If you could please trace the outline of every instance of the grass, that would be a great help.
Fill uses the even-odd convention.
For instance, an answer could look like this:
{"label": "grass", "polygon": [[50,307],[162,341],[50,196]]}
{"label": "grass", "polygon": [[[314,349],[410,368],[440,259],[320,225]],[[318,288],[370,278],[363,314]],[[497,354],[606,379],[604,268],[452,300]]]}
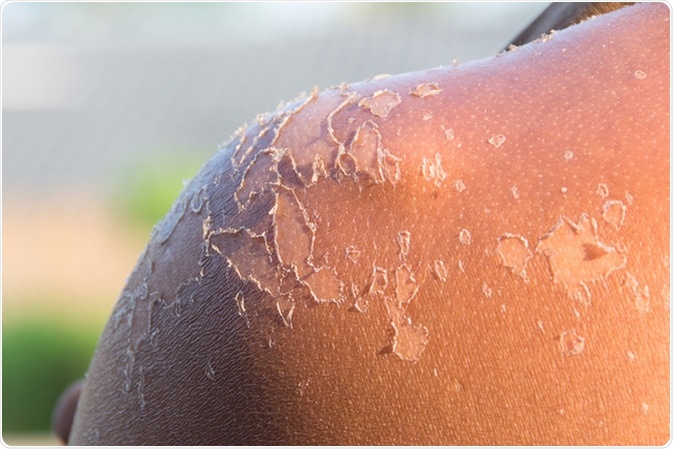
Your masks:
{"label": "grass", "polygon": [[2,337],[2,422],[3,434],[23,432],[49,431],[51,424],[51,414],[57,398],[71,382],[84,376],[98,339],[98,331],[85,330],[43,317],[29,317],[13,323],[3,323]]}

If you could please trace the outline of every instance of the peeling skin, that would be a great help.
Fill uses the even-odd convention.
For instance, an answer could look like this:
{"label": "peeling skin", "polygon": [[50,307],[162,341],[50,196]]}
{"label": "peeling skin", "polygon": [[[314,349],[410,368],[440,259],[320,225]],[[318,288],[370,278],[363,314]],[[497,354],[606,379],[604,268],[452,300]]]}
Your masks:
{"label": "peeling skin", "polygon": [[[334,138],[324,139],[325,135],[330,136],[329,121],[325,122],[324,117],[338,107],[345,107],[353,98],[349,97],[345,100],[338,92],[328,91],[320,94],[316,93],[303,103],[300,109],[293,113],[286,121],[283,129],[278,132],[278,136],[274,143],[274,147],[291,149],[302,148],[306,150],[300,152],[292,151],[292,155],[300,173],[307,180],[314,180],[321,175],[314,172],[315,160],[321,160],[324,164],[318,163],[318,170],[325,166],[329,169],[334,166],[340,140]],[[299,120],[302,126],[295,126]]]}
{"label": "peeling skin", "polygon": [[[340,86],[311,94],[251,121],[205,165],[152,235],[152,239],[113,312],[93,361],[75,424],[76,443],[119,444],[153,443],[200,444],[533,444],[655,443],[640,421],[621,422],[615,411],[649,402],[648,420],[668,424],[667,394],[668,364],[668,300],[667,206],[661,186],[667,184],[668,102],[659,99],[668,87],[667,66],[649,53],[657,39],[632,46],[639,33],[625,33],[617,19],[609,20],[612,60],[600,49],[607,33],[583,31],[582,24],[531,51],[530,45],[496,59]],[[527,413],[534,410],[566,410],[565,421],[575,420],[575,429],[555,424],[548,413]],[[596,185],[606,179],[613,194],[630,190],[620,201],[597,196]],[[598,414],[607,421],[605,427],[588,433],[577,426]],[[568,296],[584,300],[593,294],[594,307],[589,308],[560,300]],[[629,77],[637,67],[649,73],[643,82]],[[599,221],[583,214],[575,224],[569,217],[590,210]],[[642,399],[621,398],[630,387]],[[625,227],[623,211],[636,198]],[[573,46],[573,32],[586,38]],[[337,389],[338,401],[324,401]],[[524,236],[537,241],[534,252]],[[605,384],[618,393],[605,395]]]}
{"label": "peeling skin", "polygon": [[575,308],[573,308],[573,312],[575,316],[578,319],[576,320],[580,320],[581,316],[580,312]]}
{"label": "peeling skin", "polygon": [[464,390],[464,386],[458,379],[454,379],[449,388],[450,392],[455,394],[460,393]]}
{"label": "peeling skin", "polygon": [[235,170],[238,170],[244,158],[242,154],[242,149],[246,140],[246,132],[247,124],[244,124],[236,130],[228,142],[227,142],[221,147],[225,148],[229,146],[235,145],[230,159],[231,163]]}
{"label": "peeling skin", "polygon": [[472,243],[472,239],[471,234],[467,229],[462,229],[459,234],[459,240],[461,244],[465,245],[469,245]]}
{"label": "peeling skin", "polygon": [[240,291],[236,294],[235,299],[237,306],[238,312],[240,316],[245,318],[248,327],[250,326],[250,322],[248,317],[247,314],[245,303],[245,297],[242,291]]}
{"label": "peeling skin", "polygon": [[374,116],[385,118],[391,111],[393,109],[401,103],[401,96],[397,93],[385,89],[376,92],[370,97],[363,98],[358,104],[361,107],[370,111]]}
{"label": "peeling skin", "polygon": [[586,296],[587,301],[590,296],[587,283],[607,278],[612,272],[625,266],[626,262],[626,256],[613,247],[604,244],[598,240],[596,221],[583,213],[578,223],[574,223],[567,217],[563,216],[550,232],[540,239],[535,252],[544,254],[547,258],[554,281],[564,286],[570,296],[577,299],[581,299]]}
{"label": "peeling skin", "polygon": [[374,265],[372,274],[371,274],[368,291],[367,292],[368,295],[385,295],[386,288],[388,287],[388,275],[387,270],[384,269],[375,265]]}
{"label": "peeling skin", "polygon": [[624,222],[626,211],[626,207],[621,201],[617,200],[609,200],[604,203],[602,207],[602,216],[605,221],[617,230],[621,229]]}
{"label": "peeling skin", "polygon": [[375,76],[374,76],[373,80],[377,80],[386,79],[391,77],[391,75],[386,73],[382,73]]}
{"label": "peeling skin", "polygon": [[410,248],[411,234],[409,231],[400,231],[397,236],[397,240],[400,250],[400,254],[399,252],[400,259],[404,260],[408,256]]}
{"label": "peeling skin", "polygon": [[[361,97],[357,92],[351,92],[344,101],[329,113],[327,120],[327,128],[332,141],[339,146],[334,167],[342,176],[352,178],[354,182],[369,181],[378,184],[388,181],[394,186],[399,182],[401,175],[399,164],[402,160],[383,145],[377,123],[371,120],[357,120],[349,114],[358,114],[358,110],[352,110],[357,99]],[[365,97],[357,104],[361,105],[368,104]],[[377,99],[386,98],[375,94]],[[364,184],[358,184],[361,189]]]}
{"label": "peeling skin", "polygon": [[294,313],[295,307],[295,303],[294,299],[291,294],[283,294],[276,297],[276,307],[279,314],[285,326],[292,328],[292,318]]}
{"label": "peeling skin", "polygon": [[310,217],[299,201],[293,190],[281,186],[276,193],[276,204],[274,212],[274,247],[279,260],[282,264],[295,270],[300,277],[307,275],[310,270],[309,259],[313,252],[315,225],[309,221]]}
{"label": "peeling skin", "polygon": [[633,75],[636,79],[642,80],[646,78],[647,76],[645,72],[641,70],[636,70]]}
{"label": "peeling skin", "polygon": [[334,125],[334,119],[337,113],[341,111],[346,107],[354,103],[359,97],[358,93],[352,92],[348,94],[347,98],[343,101],[327,115],[327,128],[330,136],[333,142],[338,145],[341,146],[345,143],[336,136]]}
{"label": "peeling skin", "polygon": [[392,349],[395,354],[403,360],[414,362],[418,360],[425,349],[429,341],[429,334],[428,330],[425,326],[412,324],[410,320],[405,320],[401,321],[393,321],[392,325],[395,333],[393,340],[393,345]]}
{"label": "peeling skin", "polygon": [[240,139],[239,146],[232,157],[234,166],[237,171],[242,167],[246,167],[255,149],[261,146],[265,147],[275,141],[278,131],[279,125],[285,122],[285,117],[279,115],[275,120],[267,122],[263,121],[258,115],[258,123],[246,128],[246,134]]}
{"label": "peeling skin", "polygon": [[[237,143],[231,156],[231,165],[237,172],[252,150],[252,139],[247,132],[248,124],[245,123],[234,133],[232,141]],[[226,148],[226,143],[224,147]]]}
{"label": "peeling skin", "polygon": [[192,197],[190,201],[190,208],[191,212],[196,214],[200,213],[203,206],[208,200],[206,193],[206,189],[207,188],[203,187],[197,191]]}
{"label": "peeling skin", "polygon": [[282,186],[300,192],[308,186],[308,182],[299,171],[295,161],[290,151],[284,150],[279,151],[277,160],[275,162],[275,169],[279,176],[278,180]]}
{"label": "peeling skin", "polygon": [[631,273],[627,271],[626,276],[625,287],[629,290],[633,298],[633,303],[637,311],[642,315],[647,314],[650,310],[650,296],[649,287],[646,285],[642,287],[636,277]]}
{"label": "peeling skin", "polygon": [[269,182],[269,176],[275,176],[272,182],[277,183],[278,181],[277,163],[280,156],[280,149],[269,148],[257,154],[251,164],[247,166],[240,184],[235,194],[235,198],[240,211],[242,211],[249,207],[252,201],[262,194],[262,192]]}
{"label": "peeling skin", "polygon": [[276,196],[276,205],[273,211],[274,219],[274,251],[285,270],[295,273],[296,280],[309,287],[310,293],[316,302],[339,302],[343,300],[343,283],[339,281],[334,270],[327,267],[319,267],[314,264],[313,255],[316,225],[310,221],[309,214],[291,189],[279,187]]}
{"label": "peeling skin", "polygon": [[559,338],[559,342],[561,350],[561,353],[565,356],[573,356],[582,354],[584,350],[585,346],[585,338],[577,334],[577,332],[573,329],[571,330],[562,332]]}
{"label": "peeling skin", "polygon": [[396,299],[399,305],[408,305],[416,295],[419,289],[419,285],[415,278],[413,273],[409,267],[404,264],[395,270],[395,285]]}
{"label": "peeling skin", "polygon": [[335,165],[340,172],[347,177],[356,178],[356,175],[359,170],[356,159],[354,158],[352,154],[346,153],[340,153],[337,157]]}
{"label": "peeling skin", "polygon": [[556,30],[551,30],[549,34],[545,33],[542,34],[541,37],[532,42],[533,43],[541,43],[543,44],[549,41],[553,38],[553,34],[555,31]]}
{"label": "peeling skin", "polygon": [[[128,322],[129,330],[129,345],[126,349],[122,371],[124,375],[123,387],[124,391],[128,393],[132,389],[135,382],[133,377],[135,361],[135,355],[138,350],[141,343],[149,338],[151,327],[151,310],[153,302],[150,299],[149,290],[147,282],[152,272],[152,265],[151,261],[147,259],[143,259],[143,263],[140,263],[135,272],[144,278],[141,283],[134,289],[125,293],[125,300],[131,309],[130,313],[124,309]],[[116,325],[120,324],[121,310],[115,317]]]}
{"label": "peeling skin", "polygon": [[207,378],[214,381],[215,380],[215,376],[216,374],[209,360],[208,363],[207,363],[204,371]]}
{"label": "peeling skin", "polygon": [[353,246],[349,246],[344,250],[345,254],[345,257],[349,259],[353,264],[357,264],[361,254],[361,251],[357,249],[357,248]]}
{"label": "peeling skin", "polygon": [[418,293],[420,285],[411,268],[404,263],[390,272],[385,269],[374,264],[368,282],[368,286],[363,294],[359,294],[359,289],[352,287],[352,293],[356,298],[354,306],[357,310],[363,313],[367,312],[372,302],[383,302],[394,333],[391,344],[391,351],[404,361],[417,361],[428,342],[428,329],[422,325],[413,325],[406,308]]}
{"label": "peeling skin", "polygon": [[609,195],[609,191],[608,186],[604,183],[599,183],[596,192],[600,197],[604,199],[608,197]]}
{"label": "peeling skin", "polygon": [[384,174],[382,164],[384,155],[381,146],[381,136],[378,130],[378,126],[373,122],[368,120],[362,125],[358,129],[348,149],[348,154],[355,160],[355,172],[361,175],[369,175],[376,183],[380,183],[384,181]]}
{"label": "peeling skin", "polygon": [[441,156],[438,152],[434,158],[434,160],[424,157],[422,161],[421,170],[421,174],[425,179],[434,183],[436,187],[440,187],[446,178],[447,174],[442,166],[441,160]]}
{"label": "peeling skin", "polygon": [[212,249],[225,257],[228,265],[234,269],[240,278],[254,283],[258,288],[271,294],[277,294],[280,288],[280,277],[278,263],[270,253],[264,236],[252,235],[248,230],[240,230],[226,229],[210,234],[209,241]]}
{"label": "peeling skin", "polygon": [[310,185],[314,185],[322,178],[327,178],[329,175],[325,162],[320,155],[315,155],[312,165],[312,171]]}
{"label": "peeling skin", "polygon": [[515,234],[505,233],[499,237],[496,249],[501,261],[502,265],[510,269],[515,273],[526,278],[526,265],[533,255],[528,248],[528,241],[523,237]]}
{"label": "peeling skin", "polygon": [[448,270],[443,260],[438,259],[434,261],[433,266],[433,273],[439,281],[443,282],[447,281],[448,274]]}
{"label": "peeling skin", "polygon": [[402,159],[391,154],[388,150],[384,149],[382,153],[382,157],[381,164],[387,180],[394,186],[401,180],[401,176],[400,163]]}
{"label": "peeling skin", "polygon": [[343,302],[345,298],[344,293],[344,286],[343,282],[339,280],[337,273],[332,269],[325,267],[321,267],[311,272],[301,281],[309,287],[311,295],[316,302],[321,303],[329,302],[334,303],[338,303]]}
{"label": "peeling skin", "polygon": [[153,234],[153,238],[157,239],[158,243],[165,243],[170,238],[178,223],[182,218],[186,211],[188,202],[183,199],[178,199],[173,205],[168,214],[154,227]]}
{"label": "peeling skin", "polygon": [[409,92],[412,96],[416,96],[422,98],[436,95],[443,91],[440,87],[438,83],[434,82],[426,83],[417,85],[414,89]]}
{"label": "peeling skin", "polygon": [[488,139],[488,143],[497,148],[501,147],[505,142],[507,140],[505,135],[501,134],[498,134],[493,136]]}
{"label": "peeling skin", "polygon": [[355,299],[354,305],[355,309],[362,313],[366,313],[369,308],[370,302],[369,304],[369,299],[368,295],[361,295],[356,285],[352,284],[351,287],[351,292]]}

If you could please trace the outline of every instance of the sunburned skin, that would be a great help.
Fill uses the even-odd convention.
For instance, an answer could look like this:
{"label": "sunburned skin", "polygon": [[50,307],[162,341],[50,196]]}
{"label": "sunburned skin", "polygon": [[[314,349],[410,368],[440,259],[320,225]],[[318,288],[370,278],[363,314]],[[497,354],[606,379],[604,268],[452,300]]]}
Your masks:
{"label": "sunburned skin", "polygon": [[92,361],[76,413],[70,443],[80,444],[663,444],[669,439],[669,10],[662,3],[629,6],[492,58],[468,64],[375,79],[311,93],[244,127],[204,166],[157,228],[113,311]]}

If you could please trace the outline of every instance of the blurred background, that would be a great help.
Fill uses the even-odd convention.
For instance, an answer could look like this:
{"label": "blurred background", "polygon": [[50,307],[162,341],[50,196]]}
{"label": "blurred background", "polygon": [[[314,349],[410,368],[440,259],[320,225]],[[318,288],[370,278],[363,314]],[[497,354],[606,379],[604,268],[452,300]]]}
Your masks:
{"label": "blurred background", "polygon": [[51,410],[59,394],[73,380],[83,376],[108,315],[149,236],[154,223],[164,215],[184,185],[239,125],[304,91],[370,78],[381,73],[394,74],[493,56],[549,4],[543,3],[62,3],[15,2],[2,4],[2,435],[7,445],[46,445],[58,442],[50,433]]}

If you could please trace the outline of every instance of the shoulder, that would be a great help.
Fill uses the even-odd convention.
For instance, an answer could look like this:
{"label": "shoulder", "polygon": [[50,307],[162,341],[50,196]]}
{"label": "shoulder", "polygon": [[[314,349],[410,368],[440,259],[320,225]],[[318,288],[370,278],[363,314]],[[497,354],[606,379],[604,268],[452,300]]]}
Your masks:
{"label": "shoulder", "polygon": [[[231,443],[458,444],[554,442],[590,444],[626,441],[651,444],[651,434],[664,437],[668,414],[665,364],[667,341],[659,337],[667,322],[668,237],[669,127],[668,8],[658,3],[627,7],[487,60],[371,80],[309,94],[244,126],[203,168],[158,227],[112,314],[95,355],[75,421],[73,442],[132,443],[148,438],[156,443]],[[584,421],[601,414],[606,432],[586,437]],[[636,397],[610,393],[615,389],[626,392],[633,378],[652,388],[638,388]],[[620,410],[639,410],[648,403],[648,412],[625,423]],[[570,431],[562,421],[561,409],[575,412]],[[628,364],[630,353],[652,364]],[[497,429],[522,429],[529,439]]]}

